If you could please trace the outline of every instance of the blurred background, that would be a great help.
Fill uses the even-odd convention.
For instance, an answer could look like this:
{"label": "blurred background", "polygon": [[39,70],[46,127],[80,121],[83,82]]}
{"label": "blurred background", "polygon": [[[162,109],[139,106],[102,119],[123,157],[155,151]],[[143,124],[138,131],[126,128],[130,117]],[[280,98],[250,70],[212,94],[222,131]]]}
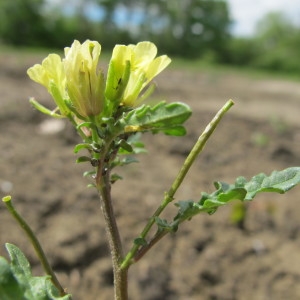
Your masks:
{"label": "blurred background", "polygon": [[211,0],[207,1],[199,0],[145,0],[141,1],[133,0],[68,0],[64,1],[54,0],[0,0],[0,40],[2,44],[26,47],[61,48],[71,44],[74,39],[83,41],[87,38],[100,41],[105,51],[110,49],[117,43],[135,43],[142,40],[150,40],[156,43],[161,52],[167,53],[173,57],[177,56],[189,59],[200,59],[209,63],[227,64],[260,68],[276,71],[293,72],[300,72],[300,61],[297,51],[300,46],[300,2],[293,0],[263,0],[259,1],[241,0],[231,0],[223,1]]}
{"label": "blurred background", "polygon": [[[77,157],[73,152],[73,146],[81,141],[69,123],[64,120],[51,119],[32,108],[28,102],[28,97],[33,96],[46,107],[54,108],[54,104],[46,89],[27,78],[26,70],[34,64],[39,63],[51,52],[60,53],[76,39],[82,42],[87,39],[98,40],[102,46],[100,64],[106,69],[111,49],[118,43],[135,43],[141,40],[150,40],[156,43],[160,54],[168,54],[172,59],[172,64],[154,80],[157,86],[153,101],[184,101],[192,108],[193,114],[186,124],[188,135],[178,138],[161,135],[144,134],[143,138],[148,154],[138,156],[139,164],[133,164],[116,171],[124,178],[113,185],[113,200],[125,252],[130,249],[132,240],[136,238],[170,186],[189,151],[206,125],[230,97],[237,103],[224,118],[177,193],[175,202],[190,199],[197,201],[203,191],[214,192],[213,182],[217,180],[232,183],[240,175],[250,178],[261,171],[269,175],[272,171],[300,165],[300,126],[299,122],[300,94],[300,0],[230,0],[226,1],[174,0],[64,0],[0,0],[0,197],[11,194],[16,207],[37,234],[52,265],[62,283],[74,296],[73,300],[111,300],[113,291],[111,262],[105,236],[104,225],[99,209],[99,198],[93,189],[87,189],[88,179],[82,177],[83,172],[91,170],[89,164],[74,164]],[[176,234],[167,237],[130,271],[130,300],[245,300],[254,299],[265,300],[300,299],[300,221],[300,185],[286,195],[262,194],[254,201],[245,205],[235,202],[219,210],[214,216],[202,215],[184,224]],[[28,240],[4,207],[0,204],[0,255],[7,256],[4,246],[5,242],[13,243],[23,250],[31,263],[34,274],[41,275],[43,271]],[[177,212],[172,204],[162,217],[171,220]]]}

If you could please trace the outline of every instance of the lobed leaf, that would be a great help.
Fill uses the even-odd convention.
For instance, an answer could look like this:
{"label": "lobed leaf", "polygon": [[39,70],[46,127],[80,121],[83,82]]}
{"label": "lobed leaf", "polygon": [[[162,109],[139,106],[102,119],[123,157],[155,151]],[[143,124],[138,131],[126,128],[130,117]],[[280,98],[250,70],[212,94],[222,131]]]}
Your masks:
{"label": "lobed leaf", "polygon": [[189,106],[183,103],[179,102],[167,103],[163,101],[154,106],[143,105],[133,110],[126,114],[120,122],[124,125],[125,132],[129,132],[150,131],[154,133],[162,132],[168,135],[180,136],[185,134],[186,130],[182,124],[189,118],[191,114],[191,110]]}
{"label": "lobed leaf", "polygon": [[171,230],[176,231],[179,223],[190,219],[196,215],[204,212],[210,214],[215,213],[218,208],[233,200],[250,201],[259,193],[264,192],[273,192],[283,194],[300,183],[300,167],[292,167],[281,171],[274,171],[268,176],[262,173],[255,176],[248,182],[244,177],[238,177],[234,184],[230,184],[219,182],[215,182],[216,191],[210,194],[203,192],[201,198],[197,203],[191,200],[181,201],[175,204],[179,208],[177,213],[172,222],[167,223],[159,218],[155,221],[161,230]]}
{"label": "lobed leaf", "polygon": [[251,181],[245,184],[245,187],[247,191],[246,200],[252,200],[258,192],[275,192],[283,194],[284,193],[292,188],[300,182],[300,167],[292,167],[281,171],[275,171],[269,176],[267,176],[263,173],[253,177]]}

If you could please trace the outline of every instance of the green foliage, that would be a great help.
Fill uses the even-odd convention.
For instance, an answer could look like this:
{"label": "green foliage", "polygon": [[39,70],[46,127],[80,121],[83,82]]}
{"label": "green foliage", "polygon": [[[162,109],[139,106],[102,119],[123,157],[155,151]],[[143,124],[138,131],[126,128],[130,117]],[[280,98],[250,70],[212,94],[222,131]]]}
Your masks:
{"label": "green foliage", "polygon": [[168,231],[176,231],[179,224],[186,220],[189,220],[196,215],[204,212],[210,214],[215,213],[218,208],[233,200],[250,201],[259,193],[264,192],[273,192],[283,194],[300,183],[300,167],[293,167],[280,171],[273,171],[270,176],[268,176],[262,173],[255,176],[248,182],[244,177],[238,177],[233,185],[221,182],[215,182],[216,191],[210,194],[203,192],[201,198],[197,203],[191,200],[185,201],[180,201],[175,204],[179,209],[177,214],[172,222],[168,223],[167,221],[156,218],[156,223],[161,230]]}
{"label": "green foliage", "polygon": [[185,128],[181,125],[190,117],[191,113],[190,107],[183,103],[177,102],[169,103],[161,102],[154,106],[143,105],[133,110],[126,115],[121,121],[122,125],[125,127],[125,131],[129,132],[144,131],[150,131],[153,133],[162,132],[168,135],[180,136],[185,134],[186,132]]}
{"label": "green foliage", "polygon": [[11,244],[7,243],[6,248],[9,254],[11,261],[9,264],[4,257],[0,257],[0,294],[2,300],[12,300],[16,299],[25,300],[65,300],[70,299],[69,295],[60,296],[58,291],[52,283],[49,276],[36,277],[32,275],[29,262],[19,248]]}
{"label": "green foliage", "polygon": [[0,36],[4,42],[15,45],[24,45],[37,46],[51,37],[42,15],[43,0],[16,0],[12,1],[8,0],[2,0],[0,3]]}
{"label": "green foliage", "polygon": [[146,153],[147,152],[145,148],[144,149],[144,144],[140,141],[141,135],[141,133],[137,133],[133,135],[132,135],[128,138],[126,142],[130,145],[131,149],[131,151],[127,151],[126,149],[122,148],[119,149],[118,154],[121,155],[133,153],[136,154],[142,153]]}
{"label": "green foliage", "polygon": [[120,0],[110,0],[104,1],[94,0],[88,1],[98,9],[103,9],[103,18],[95,21],[90,19],[86,11],[86,1],[78,1],[78,5],[74,5],[74,14],[68,15],[63,13],[64,2],[55,6],[46,6],[44,0],[2,0],[0,4],[0,38],[2,42],[14,45],[34,46],[55,48],[70,44],[75,39],[82,41],[86,39],[99,40],[108,49],[112,48],[116,43],[123,44],[135,43],[144,39],[154,41],[160,50],[169,54],[189,58],[200,58],[207,61],[246,66],[274,71],[280,71],[296,73],[300,71],[300,62],[298,58],[298,51],[300,44],[300,29],[293,24],[283,13],[271,13],[263,17],[257,25],[256,34],[252,37],[231,37],[230,28],[231,23],[228,3],[224,1],[213,0],[207,1],[198,0],[186,1],[176,0],[170,1],[158,0],[160,1],[146,0],[139,4],[139,13],[144,22],[134,22],[137,13],[136,0],[126,1],[126,24],[121,25],[116,22],[115,14],[122,3]]}
{"label": "green foliage", "polygon": [[256,59],[259,54],[260,45],[253,39],[251,38],[235,37],[237,38],[231,38],[230,42],[228,44],[228,53],[227,62],[225,59],[225,62],[236,65],[250,65],[253,60]]}
{"label": "green foliage", "polygon": [[[137,2],[133,0],[126,1],[126,5],[120,0],[99,1],[95,0],[88,1],[89,5],[93,5],[97,9],[102,10],[103,14],[102,19],[92,21],[87,12],[87,2],[81,0],[72,5],[74,13],[70,15],[63,13],[66,5],[63,1],[55,6],[43,0],[2,0],[0,7],[0,37],[4,42],[16,45],[39,46],[57,48],[70,44],[75,39],[82,41],[86,39],[98,40],[109,49],[118,43],[123,44],[135,43],[144,39],[154,41],[162,51],[177,55],[190,57],[202,57],[207,51],[213,52],[213,56],[220,60],[226,50],[226,43],[229,32],[230,23],[228,6],[227,2],[216,0],[204,1],[200,0],[184,1],[179,0],[167,1],[144,1],[138,3],[139,12],[136,8]],[[124,6],[127,19],[124,23],[120,24],[116,21],[116,14],[120,8],[120,4]],[[136,22],[136,17],[143,17],[143,22]]]}
{"label": "green foliage", "polygon": [[[225,54],[227,41],[229,34],[229,28],[230,22],[228,4],[224,1],[217,1],[213,0],[209,1],[196,0],[188,1],[175,0],[171,1],[158,1],[148,0],[146,6],[146,12],[149,6],[148,13],[145,14],[145,22],[143,22],[143,31],[142,39],[147,34],[146,38],[151,38],[163,50],[171,54],[183,56],[189,58],[206,56],[206,52],[214,52],[219,60]],[[157,8],[156,13],[153,13],[153,7]],[[157,24],[164,24],[159,29]]]}
{"label": "green foliage", "polygon": [[300,72],[300,63],[298,57],[298,51],[300,44],[300,28],[295,26],[283,13],[270,13],[265,16],[258,22],[255,36],[248,38],[238,38],[232,39],[231,43],[228,46],[229,57],[227,62],[239,65],[245,65],[257,68],[265,69],[273,71],[296,72]]}

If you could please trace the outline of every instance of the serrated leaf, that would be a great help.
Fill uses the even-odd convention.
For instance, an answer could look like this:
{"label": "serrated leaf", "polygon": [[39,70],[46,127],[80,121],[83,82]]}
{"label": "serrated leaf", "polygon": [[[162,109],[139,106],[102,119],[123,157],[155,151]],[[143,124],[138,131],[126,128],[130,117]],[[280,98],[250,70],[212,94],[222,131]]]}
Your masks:
{"label": "serrated leaf", "polygon": [[300,167],[292,167],[284,170],[272,172],[270,176],[268,176],[262,173],[254,176],[248,183],[244,177],[238,177],[235,183],[231,185],[226,183],[218,182],[215,183],[216,191],[210,194],[203,192],[199,202],[195,202],[191,200],[185,201],[180,201],[175,204],[179,209],[177,214],[172,222],[168,224],[158,224],[160,227],[167,226],[173,227],[186,220],[190,220],[194,216],[200,213],[204,212],[212,214],[221,206],[222,206],[233,200],[249,201],[253,199],[258,193],[265,192],[285,193],[286,192],[300,183]]}
{"label": "serrated leaf", "polygon": [[271,192],[284,193],[292,188],[300,182],[300,167],[293,167],[280,171],[274,171],[270,176],[266,176],[266,175],[262,173],[255,176],[249,182],[245,184],[245,188],[247,189],[247,193],[246,200],[250,200],[254,198],[257,193],[264,192]]}
{"label": "serrated leaf", "polygon": [[183,103],[179,102],[168,103],[164,102],[161,102],[154,106],[143,105],[127,113],[121,121],[122,125],[124,126],[125,132],[129,132],[150,131],[154,133],[160,132],[164,132],[165,134],[179,136],[185,134],[185,130],[182,124],[189,118],[191,114],[191,110],[189,106]]}

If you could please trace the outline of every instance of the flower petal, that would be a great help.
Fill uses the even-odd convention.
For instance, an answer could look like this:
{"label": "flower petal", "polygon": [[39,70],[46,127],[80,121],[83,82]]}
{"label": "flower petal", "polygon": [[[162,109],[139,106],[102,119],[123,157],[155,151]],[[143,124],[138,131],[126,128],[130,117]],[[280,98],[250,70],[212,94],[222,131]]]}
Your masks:
{"label": "flower petal", "polygon": [[65,54],[66,56],[63,62],[66,74],[66,82],[69,96],[71,101],[76,109],[77,113],[84,118],[97,115],[101,112],[103,105],[103,92],[104,81],[103,74],[97,70],[98,66],[98,63],[101,51],[101,46],[98,42],[87,40],[81,45],[79,41],[75,40],[70,48],[65,48]]}
{"label": "flower petal", "polygon": [[150,81],[156,76],[170,64],[171,60],[168,56],[164,55],[158,57],[150,63],[148,68],[146,72],[146,77],[148,82]]}

